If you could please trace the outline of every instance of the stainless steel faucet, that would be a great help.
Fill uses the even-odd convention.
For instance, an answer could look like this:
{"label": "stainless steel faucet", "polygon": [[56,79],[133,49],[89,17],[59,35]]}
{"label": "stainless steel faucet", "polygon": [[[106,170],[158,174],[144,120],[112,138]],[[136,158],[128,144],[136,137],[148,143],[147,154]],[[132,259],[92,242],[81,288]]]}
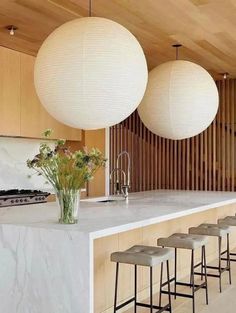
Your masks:
{"label": "stainless steel faucet", "polygon": [[[116,184],[116,193],[118,196],[121,192],[125,199],[126,198],[128,197],[128,194],[130,186],[130,157],[128,152],[126,151],[122,151],[122,152],[118,154],[116,161],[116,168],[112,170],[110,176],[110,180],[111,180],[113,173],[119,171],[123,174],[123,185],[120,181],[119,175],[117,175]],[[128,161],[127,176],[123,169],[119,168],[119,159],[124,155],[127,157]]]}

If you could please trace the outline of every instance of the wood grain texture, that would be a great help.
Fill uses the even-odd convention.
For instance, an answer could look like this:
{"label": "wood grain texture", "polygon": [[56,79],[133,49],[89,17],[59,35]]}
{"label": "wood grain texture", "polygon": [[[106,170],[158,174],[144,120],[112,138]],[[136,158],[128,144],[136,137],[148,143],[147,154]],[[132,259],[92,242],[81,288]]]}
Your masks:
{"label": "wood grain texture", "polygon": [[[231,0],[164,0],[93,0],[92,15],[111,19],[123,25],[135,35],[141,44],[147,57],[149,70],[159,64],[174,58],[175,53],[171,47],[173,43],[180,42],[185,46],[181,49],[180,57],[198,63],[215,74],[225,72],[236,75],[236,43],[235,39],[236,27],[235,21],[236,9],[236,2]],[[39,1],[33,0],[0,0],[0,45],[32,55],[36,55],[39,48],[47,36],[56,28],[66,22],[78,17],[88,16],[88,0],[43,0]],[[14,37],[9,35],[4,26],[14,24],[19,28]]]}
{"label": "wood grain texture", "polygon": [[[97,148],[105,155],[105,129],[102,129],[98,130],[94,130],[84,131],[84,144],[88,149]],[[104,168],[100,168],[94,176],[93,180],[90,181],[87,185],[87,196],[92,197],[104,196],[105,194],[105,170]]]}
{"label": "wood grain texture", "polygon": [[[141,191],[157,189],[209,190],[218,191],[236,191],[236,83],[235,79],[221,80],[216,82],[219,91],[220,99],[219,111],[214,121],[204,132],[199,135],[186,140],[176,141],[164,139],[153,134],[143,125],[136,111],[122,123],[111,128],[110,154],[111,158],[110,163],[111,169],[115,167],[115,160],[118,153],[124,150],[129,151],[131,158],[131,191]],[[122,133],[127,140],[122,142],[114,148],[115,142],[113,137],[120,137]],[[111,185],[112,192],[114,192],[113,181]],[[135,121],[136,125],[132,125],[132,121]]]}
{"label": "wood grain texture", "polygon": [[55,119],[46,111],[40,102],[35,91],[33,74],[35,57],[22,53],[17,52],[0,46],[0,66],[1,70],[0,81],[0,135],[9,136],[18,136],[32,138],[43,138],[42,133],[49,128],[53,129],[52,139],[63,138],[70,140],[81,141],[81,130],[66,126]]}
{"label": "wood grain texture", "polygon": [[20,53],[7,49],[0,49],[0,105],[0,134],[2,135],[17,136],[20,132]]}
{"label": "wood grain texture", "polygon": [[[131,247],[131,246],[140,244],[152,246],[156,246],[157,242],[157,238],[169,236],[176,232],[181,232],[186,233],[190,227],[197,226],[202,223],[216,223],[218,218],[222,218],[228,215],[234,215],[236,208],[235,204],[212,209],[206,211],[160,223],[143,227],[94,240],[94,313],[113,313],[114,290],[115,280],[115,263],[110,261],[110,254],[116,251],[122,251]],[[132,265],[122,264],[120,266],[118,301],[119,304],[132,297],[134,293],[133,278],[134,270]],[[141,301],[149,297],[149,283],[148,268],[139,266],[138,269],[138,299]],[[178,275],[179,279],[185,281],[189,276],[190,262],[190,251],[182,249],[178,249]],[[213,237],[208,237],[209,241],[206,248],[207,259],[208,263],[217,258],[217,239]],[[154,293],[159,291],[160,266],[154,267]],[[236,245],[236,235],[234,231],[230,236],[231,249],[234,249]],[[200,248],[195,253],[196,259],[196,264],[200,259]],[[170,266],[171,276],[173,273],[174,265],[172,260]],[[225,247],[225,239],[223,239],[223,244]],[[155,302],[157,300],[155,295]]]}

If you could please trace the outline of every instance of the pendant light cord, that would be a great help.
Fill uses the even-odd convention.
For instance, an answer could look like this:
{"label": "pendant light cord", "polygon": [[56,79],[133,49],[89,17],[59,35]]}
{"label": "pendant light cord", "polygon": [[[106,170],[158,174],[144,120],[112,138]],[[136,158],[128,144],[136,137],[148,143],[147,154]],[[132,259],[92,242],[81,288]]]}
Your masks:
{"label": "pendant light cord", "polygon": [[89,0],[89,17],[92,17],[92,0]]}
{"label": "pendant light cord", "polygon": [[180,59],[179,58],[179,47],[176,47],[176,60]]}
{"label": "pendant light cord", "polygon": [[179,48],[183,45],[179,44],[175,44],[171,46],[175,48],[176,56],[176,60],[180,59],[179,58]]}

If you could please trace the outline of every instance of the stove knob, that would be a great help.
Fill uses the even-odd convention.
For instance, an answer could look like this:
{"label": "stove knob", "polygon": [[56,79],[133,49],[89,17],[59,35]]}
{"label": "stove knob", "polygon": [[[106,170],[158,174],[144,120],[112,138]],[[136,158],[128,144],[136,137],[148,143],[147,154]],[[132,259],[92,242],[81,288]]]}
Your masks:
{"label": "stove knob", "polygon": [[23,202],[23,199],[20,199],[20,202]]}
{"label": "stove knob", "polygon": [[28,202],[28,200],[26,199],[24,199],[24,202]]}
{"label": "stove knob", "polygon": [[14,201],[17,203],[20,201],[17,199]]}
{"label": "stove knob", "polygon": [[38,198],[35,198],[36,201],[38,201]]}
{"label": "stove knob", "polygon": [[14,200],[11,200],[11,203],[14,203]]}

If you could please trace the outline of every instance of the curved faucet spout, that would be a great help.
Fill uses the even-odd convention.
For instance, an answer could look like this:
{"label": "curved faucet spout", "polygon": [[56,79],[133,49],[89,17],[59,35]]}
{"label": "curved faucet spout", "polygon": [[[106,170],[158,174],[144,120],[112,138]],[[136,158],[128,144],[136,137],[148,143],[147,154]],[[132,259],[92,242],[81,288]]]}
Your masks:
{"label": "curved faucet spout", "polygon": [[[123,174],[124,184],[125,186],[126,184],[126,175],[125,171],[120,168],[115,168],[111,171],[110,176],[110,181],[111,181],[113,173],[117,172],[121,172]],[[118,194],[121,190],[120,183],[118,177],[116,179],[116,191]]]}
{"label": "curved faucet spout", "polygon": [[119,160],[121,156],[126,155],[126,156],[128,160],[127,178],[127,185],[129,188],[130,184],[130,162],[131,164],[130,160],[130,156],[128,152],[127,151],[123,151],[119,153],[116,160],[116,168],[119,168]]}

